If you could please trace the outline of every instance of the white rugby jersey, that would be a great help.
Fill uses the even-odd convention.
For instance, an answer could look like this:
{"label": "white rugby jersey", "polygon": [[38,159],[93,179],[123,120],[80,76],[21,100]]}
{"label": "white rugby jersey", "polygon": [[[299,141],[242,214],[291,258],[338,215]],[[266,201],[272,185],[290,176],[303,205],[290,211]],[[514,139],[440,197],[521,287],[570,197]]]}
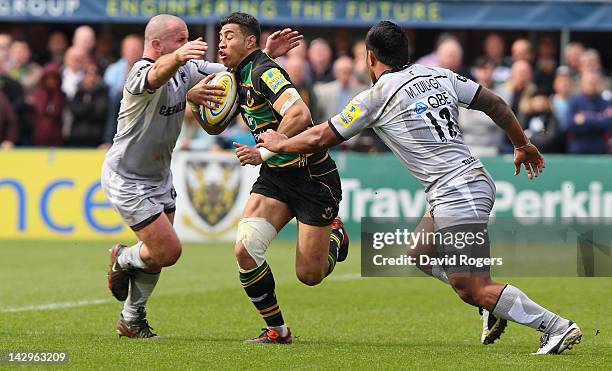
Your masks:
{"label": "white rugby jersey", "polygon": [[458,124],[458,106],[469,107],[480,89],[478,84],[447,69],[426,67],[418,64],[413,64],[400,71],[384,73],[372,87],[353,98],[343,111],[329,120],[330,127],[342,138],[347,140],[370,126],[374,131],[399,159],[406,168],[426,187],[428,191],[473,168],[482,167],[481,161],[473,157],[468,147],[464,144]]}
{"label": "white rugby jersey", "polygon": [[186,95],[188,90],[209,74],[227,70],[223,65],[199,60],[191,60],[179,68],[175,75],[164,85],[154,90],[146,88],[146,77],[155,62],[150,59],[144,58],[134,64],[126,79],[118,120],[117,132],[113,140],[113,144],[106,155],[105,161],[112,170],[125,177],[132,179],[165,179],[170,170],[171,155],[181,130],[186,104]]}

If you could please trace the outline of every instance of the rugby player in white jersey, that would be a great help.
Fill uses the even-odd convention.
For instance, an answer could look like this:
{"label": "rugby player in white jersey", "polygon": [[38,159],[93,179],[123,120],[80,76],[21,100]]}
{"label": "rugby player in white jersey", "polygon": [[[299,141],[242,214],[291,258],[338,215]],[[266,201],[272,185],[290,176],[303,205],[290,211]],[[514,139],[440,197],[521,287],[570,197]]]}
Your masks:
{"label": "rugby player in white jersey", "polygon": [[[400,27],[391,22],[383,21],[370,29],[366,37],[367,63],[374,86],[355,97],[342,112],[328,121],[291,138],[274,131],[268,131],[262,134],[258,145],[274,152],[290,152],[310,153],[336,145],[354,136],[370,126],[413,175],[425,186],[430,210],[424,220],[431,214],[434,230],[438,232],[486,231],[489,215],[495,199],[495,185],[482,163],[471,155],[468,147],[464,144],[457,126],[458,106],[484,111],[507,135],[514,146],[515,176],[523,165],[529,178],[537,177],[544,167],[544,160],[537,148],[530,143],[513,113],[503,100],[486,88],[448,70],[440,68],[431,68],[409,63],[408,39]],[[558,354],[580,342],[582,335],[580,328],[574,323],[538,305],[516,287],[499,283],[491,279],[488,267],[475,267],[447,266],[443,272],[433,272],[437,277],[449,283],[464,302],[485,309],[493,323],[510,320],[543,332],[537,354]],[[439,253],[458,253],[454,246],[436,246]],[[484,250],[489,254],[488,235]],[[491,340],[502,332],[496,332]]]}
{"label": "rugby player in white jersey", "polygon": [[[134,338],[148,338],[155,337],[146,319],[145,305],[157,282],[162,268],[173,265],[181,254],[181,244],[173,227],[176,194],[172,184],[172,175],[170,169],[171,155],[181,129],[186,103],[186,92],[201,81],[200,98],[207,106],[219,102],[225,88],[206,84],[215,73],[227,69],[222,64],[212,63],[203,60],[208,45],[199,38],[188,42],[188,30],[184,21],[176,16],[161,14],[150,19],[145,30],[145,47],[142,59],[135,64],[127,76],[119,115],[117,133],[103,163],[101,178],[102,189],[115,210],[136,235],[139,242],[130,247],[117,243],[111,250],[111,260],[108,275],[108,285],[115,298],[125,303],[115,330],[122,336]],[[268,54],[278,57],[297,45],[301,35],[289,29],[273,33],[268,39],[266,47]]]}

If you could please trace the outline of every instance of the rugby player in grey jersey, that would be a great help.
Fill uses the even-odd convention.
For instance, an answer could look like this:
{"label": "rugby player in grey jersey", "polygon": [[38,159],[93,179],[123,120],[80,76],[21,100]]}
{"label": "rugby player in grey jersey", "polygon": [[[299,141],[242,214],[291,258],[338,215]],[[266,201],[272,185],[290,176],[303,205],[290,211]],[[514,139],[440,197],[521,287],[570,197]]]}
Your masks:
{"label": "rugby player in grey jersey", "polygon": [[[530,143],[513,113],[504,101],[489,90],[464,77],[442,68],[430,68],[409,62],[408,40],[402,29],[391,22],[383,21],[370,29],[366,37],[367,64],[374,86],[353,98],[343,111],[325,123],[318,125],[290,138],[277,132],[269,130],[259,136],[259,146],[278,153],[311,153],[336,145],[371,126],[409,171],[425,186],[430,209],[423,220],[422,225],[437,232],[466,233],[483,233],[485,243],[480,246],[468,246],[472,252],[489,254],[487,224],[495,198],[495,185],[482,163],[472,156],[457,127],[458,106],[484,111],[504,131],[514,145],[515,176],[523,165],[529,178],[537,177],[544,167],[544,159],[535,146]],[[536,354],[558,354],[580,342],[582,335],[580,328],[574,323],[544,308],[530,299],[519,288],[492,281],[488,267],[465,267],[448,264],[441,270],[427,272],[451,285],[460,298],[467,303],[485,309],[483,343],[489,344],[499,337],[508,319],[544,333]],[[452,244],[435,246],[440,255],[461,253]]]}
{"label": "rugby player in grey jersey", "polygon": [[[184,21],[176,16],[162,14],[151,18],[145,29],[145,47],[142,59],[133,66],[126,79],[118,121],[117,133],[103,163],[101,178],[102,189],[115,210],[134,232],[139,242],[130,247],[120,244],[113,245],[108,276],[108,285],[115,298],[125,302],[116,329],[120,336],[135,338],[146,338],[155,337],[146,319],[145,305],[157,282],[162,268],[173,265],[181,255],[181,244],[173,226],[176,194],[172,185],[172,175],[170,171],[171,155],[181,129],[186,103],[186,92],[196,84],[201,83],[200,98],[208,107],[219,102],[225,88],[206,84],[216,73],[227,69],[223,65],[203,61],[208,45],[199,38],[188,42],[188,30]],[[267,39],[266,52],[275,57],[282,55],[297,45],[301,36],[298,32],[286,29],[274,33]]]}

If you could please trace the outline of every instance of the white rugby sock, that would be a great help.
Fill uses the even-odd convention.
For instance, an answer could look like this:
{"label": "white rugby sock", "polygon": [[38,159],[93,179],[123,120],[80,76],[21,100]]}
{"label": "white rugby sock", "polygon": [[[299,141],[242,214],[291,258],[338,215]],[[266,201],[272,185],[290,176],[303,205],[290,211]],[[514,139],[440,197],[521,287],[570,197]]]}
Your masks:
{"label": "white rugby sock", "polygon": [[273,329],[279,332],[280,336],[283,337],[287,336],[289,332],[288,328],[286,324],[281,325],[283,326],[273,326],[268,328]]}
{"label": "white rugby sock", "polygon": [[143,269],[147,268],[140,256],[140,250],[143,243],[144,242],[140,241],[132,246],[128,248],[124,249],[120,256],[118,257],[118,261],[119,265],[123,268],[132,268]]}
{"label": "white rugby sock", "polygon": [[516,322],[533,328],[541,332],[555,334],[566,330],[570,323],[569,321],[546,309],[531,300],[519,289],[511,285],[507,285],[502,292],[495,307],[492,312],[495,316]]}
{"label": "white rugby sock", "polygon": [[148,273],[141,270],[138,270],[133,278],[130,279],[130,284],[129,293],[124,305],[122,312],[123,318],[128,321],[133,321],[140,318],[144,313],[146,303],[158,281],[161,272],[155,273]]}

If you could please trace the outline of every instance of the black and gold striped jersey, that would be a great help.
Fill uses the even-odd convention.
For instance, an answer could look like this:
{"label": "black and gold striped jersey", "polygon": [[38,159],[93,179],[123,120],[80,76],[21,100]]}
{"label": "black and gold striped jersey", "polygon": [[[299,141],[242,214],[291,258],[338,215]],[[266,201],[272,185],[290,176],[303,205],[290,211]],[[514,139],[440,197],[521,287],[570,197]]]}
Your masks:
{"label": "black and gold striped jersey", "polygon": [[[237,69],[236,74],[239,84],[239,96],[240,112],[245,122],[257,141],[260,134],[269,129],[277,130],[283,117],[272,108],[275,101],[288,89],[294,87],[286,71],[260,50],[256,50],[243,60]],[[326,151],[310,154],[279,153],[267,160],[266,164],[273,169],[296,169],[318,161],[325,157]]]}

